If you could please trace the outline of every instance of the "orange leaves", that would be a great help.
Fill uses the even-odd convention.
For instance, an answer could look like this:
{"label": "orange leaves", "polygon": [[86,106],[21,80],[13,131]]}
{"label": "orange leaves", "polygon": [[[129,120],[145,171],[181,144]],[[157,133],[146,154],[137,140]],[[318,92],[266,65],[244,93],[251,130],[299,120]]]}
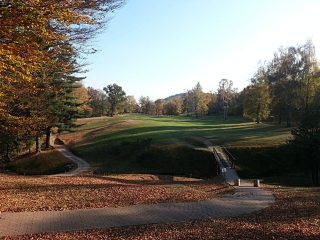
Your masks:
{"label": "orange leaves", "polygon": [[[215,219],[202,220],[179,223],[150,225],[92,230],[79,231],[60,233],[52,233],[29,235],[22,236],[18,239],[85,239],[142,240],[146,239],[159,240],[165,239],[172,240],[196,240],[225,239],[229,240],[254,239],[311,239],[318,240],[320,235],[320,207],[320,195],[319,188],[300,188],[296,190],[293,188],[285,189],[273,189],[278,201],[271,207],[259,212],[237,218]],[[8,237],[7,239],[17,239]]]}
{"label": "orange leaves", "polygon": [[[8,136],[10,136],[11,143],[15,145],[23,139],[29,139],[40,134],[49,127],[57,123],[58,119],[54,113],[49,111],[52,104],[57,101],[58,97],[64,95],[58,100],[66,101],[58,106],[64,106],[67,101],[65,96],[69,94],[73,83],[81,79],[71,76],[80,70],[76,59],[79,53],[79,49],[86,40],[90,38],[99,25],[97,23],[103,19],[105,6],[111,5],[122,0],[94,0],[90,1],[76,0],[2,0],[0,6],[0,74],[1,78],[0,89],[0,119],[2,123],[0,134],[0,141],[9,144]],[[64,125],[68,125],[73,116],[60,117]],[[73,114],[69,108],[60,114]],[[12,116],[16,118],[13,122],[6,116]],[[63,95],[60,91],[65,91]]]}
{"label": "orange leaves", "polygon": [[[55,60],[50,54],[49,48],[54,48],[67,43],[70,44],[74,40],[85,39],[91,36],[91,31],[95,29],[95,24],[97,24],[97,16],[101,20],[104,14],[103,5],[112,5],[120,0],[108,1],[103,1],[61,0],[57,1],[49,0],[16,0],[14,1],[5,1],[0,7],[0,34],[1,38],[0,53],[0,72],[3,77],[8,79],[7,83],[13,80],[12,74],[23,81],[32,78],[31,72],[41,69],[42,64]],[[81,29],[79,28],[75,29],[74,26],[84,24],[93,26]]]}
{"label": "orange leaves", "polygon": [[221,185],[205,182],[196,182],[186,179],[180,184],[173,184],[169,181],[134,179],[130,176],[119,176],[102,177],[98,178],[89,176],[85,177],[55,177],[47,178],[8,176],[0,174],[0,182],[2,183],[0,189],[0,211],[16,211],[65,210],[87,208],[114,207],[137,204],[167,202],[188,201],[197,201],[212,198],[218,193],[226,191],[228,188],[221,188]]}
{"label": "orange leaves", "polygon": [[58,42],[62,43],[70,40],[70,36],[76,33],[68,26],[84,24],[94,24],[94,11],[83,10],[79,9],[83,1],[78,0],[74,1],[63,0],[59,1],[45,1],[23,0],[16,0],[0,6],[0,34],[1,38],[0,53],[0,72],[3,77],[8,79],[7,83],[13,80],[12,74],[17,78],[23,81],[32,78],[31,72],[37,71],[43,63],[54,60],[47,49],[50,46],[56,46]]}
{"label": "orange leaves", "polygon": [[[62,0],[58,1],[48,0],[16,0],[14,1],[6,1],[0,7],[0,34],[1,38],[0,53],[0,73],[9,82],[17,78],[23,81],[32,79],[32,72],[40,70],[43,64],[49,61],[55,61],[56,59],[52,57],[48,49],[57,47],[66,43],[70,44],[70,41],[89,38],[95,27],[94,25],[98,23],[96,17],[100,17],[104,14],[103,5],[111,5],[115,2],[120,2],[119,0],[111,1],[102,1]],[[84,24],[93,26],[80,29],[73,26]]]}

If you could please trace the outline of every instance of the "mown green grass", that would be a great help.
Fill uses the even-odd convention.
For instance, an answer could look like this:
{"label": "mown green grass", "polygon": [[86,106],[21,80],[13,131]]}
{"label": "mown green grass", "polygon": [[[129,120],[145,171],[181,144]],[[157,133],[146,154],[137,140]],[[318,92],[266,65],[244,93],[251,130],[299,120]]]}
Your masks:
{"label": "mown green grass", "polygon": [[[196,139],[201,138],[209,139],[215,144],[231,146],[276,146],[285,143],[290,135],[288,129],[280,127],[274,124],[266,123],[256,124],[243,118],[238,117],[230,118],[226,121],[218,117],[214,117],[203,119],[199,119],[184,117],[166,117],[164,116],[156,117],[141,115],[125,115],[127,116],[112,118],[101,118],[89,120],[84,124],[82,120],[78,131],[93,129],[97,127],[107,126],[111,127],[110,131],[108,131],[95,138],[90,140],[90,143],[84,143],[87,145],[105,144],[109,142],[122,141],[134,141],[137,139],[153,138],[153,141],[170,143],[191,142],[199,146],[203,145],[201,141],[196,141]],[[112,132],[112,125],[129,121],[135,121],[132,125],[126,125]]]}
{"label": "mown green grass", "polygon": [[[161,173],[185,175],[195,175],[201,177],[208,177],[209,175],[206,169],[210,168],[213,176],[215,173],[215,166],[209,166],[209,162],[213,162],[212,156],[205,150],[204,140],[208,140],[217,145],[221,145],[242,147],[277,146],[285,143],[290,135],[289,130],[270,123],[256,124],[246,119],[239,117],[231,117],[226,121],[217,117],[210,117],[203,119],[199,119],[188,117],[169,117],[163,116],[157,117],[134,114],[110,118],[106,117],[102,118],[86,119],[79,120],[79,126],[75,131],[86,133],[82,141],[72,146],[72,151],[85,159],[95,168],[97,172],[112,173]],[[202,159],[210,159],[203,162]]]}
{"label": "mown green grass", "polygon": [[46,175],[59,173],[64,172],[67,170],[66,166],[74,166],[73,162],[65,157],[59,152],[54,150],[49,150],[51,151],[41,153],[37,155],[32,155],[31,157],[27,157],[11,162],[5,168],[16,173],[26,175]]}

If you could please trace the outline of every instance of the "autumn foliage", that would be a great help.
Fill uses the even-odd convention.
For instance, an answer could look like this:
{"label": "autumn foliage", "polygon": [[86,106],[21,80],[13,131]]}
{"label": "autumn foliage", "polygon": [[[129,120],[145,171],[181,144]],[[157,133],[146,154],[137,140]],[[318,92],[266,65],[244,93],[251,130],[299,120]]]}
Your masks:
{"label": "autumn foliage", "polygon": [[54,126],[69,125],[76,112],[76,105],[72,93],[82,78],[74,76],[82,70],[78,62],[79,57],[88,52],[85,43],[103,26],[105,15],[112,11],[121,5],[122,0],[94,0],[90,1],[76,0],[5,0],[0,2],[0,141],[3,148],[2,153],[8,161],[13,150],[18,151],[22,145],[30,145],[34,139],[38,139],[42,134],[47,132]]}
{"label": "autumn foliage", "polygon": [[293,188],[271,187],[277,201],[274,205],[259,212],[233,218],[200,220],[181,223],[172,223],[125,227],[112,228],[56,233],[49,233],[9,237],[5,237],[6,240],[13,239],[58,239],[62,240],[67,239],[87,239],[138,240],[158,240],[162,239],[179,240],[201,240],[226,239],[230,240],[247,239],[302,239],[300,240],[310,239],[315,240],[320,238],[320,207],[319,188]]}

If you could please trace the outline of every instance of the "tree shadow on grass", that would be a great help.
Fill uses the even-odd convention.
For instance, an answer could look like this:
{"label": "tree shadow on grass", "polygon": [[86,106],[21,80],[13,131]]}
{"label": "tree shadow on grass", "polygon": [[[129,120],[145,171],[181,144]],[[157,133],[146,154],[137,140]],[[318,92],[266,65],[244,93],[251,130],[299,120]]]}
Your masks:
{"label": "tree shadow on grass", "polygon": [[236,141],[242,141],[249,138],[256,139],[263,137],[271,137],[279,134],[280,133],[288,133],[289,129],[280,129],[272,125],[266,125],[262,127],[255,127],[250,125],[248,126],[237,126],[231,127],[211,126],[165,126],[143,127],[136,127],[108,133],[98,130],[96,130],[94,135],[90,132],[86,133],[81,141],[76,144],[79,145],[86,145],[105,144],[110,142],[125,141],[131,141],[138,138],[150,138],[161,141],[174,138],[177,139],[183,139],[191,136],[196,137],[205,137],[214,138],[221,142],[220,144],[230,143]]}

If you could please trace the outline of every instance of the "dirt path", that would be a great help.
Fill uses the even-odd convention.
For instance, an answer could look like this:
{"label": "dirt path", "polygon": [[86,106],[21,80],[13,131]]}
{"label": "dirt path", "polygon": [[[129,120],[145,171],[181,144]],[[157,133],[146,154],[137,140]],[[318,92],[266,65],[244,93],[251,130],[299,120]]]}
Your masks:
{"label": "dirt path", "polygon": [[73,176],[80,175],[89,171],[90,170],[90,166],[86,161],[75,155],[69,150],[64,146],[56,146],[56,149],[60,152],[67,158],[73,161],[77,166],[76,168],[68,172],[59,174],[51,175],[52,176]]}

